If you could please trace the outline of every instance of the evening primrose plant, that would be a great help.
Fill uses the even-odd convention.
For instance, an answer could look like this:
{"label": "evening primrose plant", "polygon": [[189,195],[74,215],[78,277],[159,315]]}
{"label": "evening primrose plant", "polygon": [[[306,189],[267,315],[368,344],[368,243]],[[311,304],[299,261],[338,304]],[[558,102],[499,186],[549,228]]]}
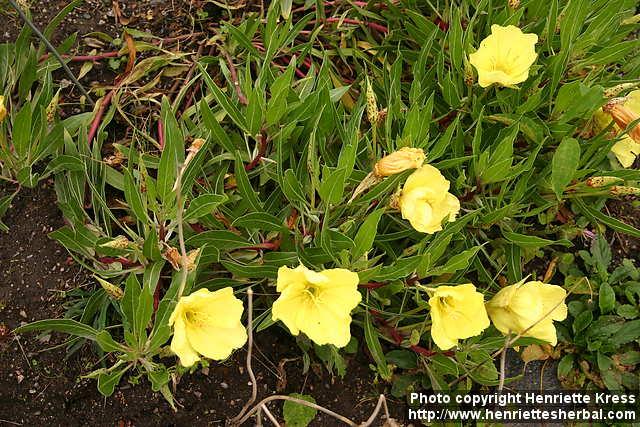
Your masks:
{"label": "evening primrose plant", "polygon": [[[47,328],[67,332],[91,327],[82,337],[91,339],[109,330],[123,347],[100,347],[118,355],[119,366],[99,375],[139,369],[156,378],[155,387],[165,391],[170,377],[229,356],[253,334],[281,328],[301,350],[305,371],[314,357],[344,376],[353,352],[365,352],[377,381],[398,398],[413,390],[460,390],[504,384],[504,375],[493,362],[509,349],[553,345],[561,353],[569,338],[556,330],[570,327],[573,287],[539,268],[558,251],[574,251],[591,230],[612,231],[640,238],[640,231],[605,210],[608,199],[637,194],[640,175],[631,163],[626,169],[610,153],[619,138],[635,135],[637,123],[607,101],[628,96],[640,78],[639,46],[633,38],[635,1],[522,1],[518,8],[481,0],[452,4],[392,3],[379,8],[333,3],[325,7],[299,4],[294,13],[284,2],[273,2],[263,16],[241,9],[219,27],[211,54],[194,60],[191,85],[202,87],[187,108],[150,90],[147,94],[157,107],[156,135],[142,125],[132,128],[130,140],[108,144],[113,130],[105,124],[89,148],[86,124],[65,134],[64,154],[80,161],[83,166],[55,172],[59,204],[69,224],[51,234],[81,263],[110,285],[125,289],[123,300],[136,296],[136,340],[132,340],[126,307],[115,304],[103,281],[82,315],[74,310],[69,319],[23,327],[22,331]],[[242,308],[248,289],[257,294],[248,333],[240,327],[252,314]],[[609,114],[611,121],[594,130],[594,115]],[[126,289],[141,278],[143,286]],[[179,283],[188,274],[188,286]]]}

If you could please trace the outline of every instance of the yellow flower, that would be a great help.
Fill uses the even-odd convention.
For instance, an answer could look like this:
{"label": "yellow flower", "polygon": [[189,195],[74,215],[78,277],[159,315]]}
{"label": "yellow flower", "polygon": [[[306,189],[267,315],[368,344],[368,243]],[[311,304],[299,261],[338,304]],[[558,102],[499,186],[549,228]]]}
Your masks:
{"label": "yellow flower", "polygon": [[479,335],[490,325],[484,303],[484,295],[478,292],[473,284],[464,284],[455,286],[438,286],[434,291],[428,302],[431,310],[431,335],[434,342],[440,349],[446,350],[456,346],[459,340]]}
{"label": "yellow flower", "polygon": [[[624,97],[622,102],[613,102],[605,106],[606,112],[600,109],[594,114],[594,122],[596,130],[600,131],[604,129],[613,121],[614,123],[612,130],[616,135],[623,131],[628,125],[640,117],[640,90],[635,90]],[[628,168],[632,166],[637,156],[640,155],[640,125],[636,125],[629,133],[624,135],[622,139],[614,144],[611,151],[624,168]]]}
{"label": "yellow flower", "polygon": [[242,347],[247,339],[247,333],[241,322],[243,303],[234,296],[232,288],[228,287],[212,292],[203,288],[185,297],[180,298],[169,320],[169,326],[174,325],[174,333],[170,348],[179,358],[182,365],[186,367],[191,366],[199,360],[200,355],[215,360],[222,360],[227,358],[233,350]]}
{"label": "yellow flower", "polygon": [[494,83],[504,86],[513,86],[528,79],[529,69],[536,59],[535,45],[538,39],[536,34],[524,33],[517,27],[511,25],[504,27],[493,24],[491,28],[491,34],[480,43],[480,47],[476,52],[469,55],[469,61],[476,69],[478,73],[480,86],[487,87]]}
{"label": "yellow flower", "polygon": [[496,328],[505,335],[511,333],[537,338],[549,342],[552,346],[557,344],[556,330],[553,321],[561,321],[567,317],[567,306],[563,303],[567,292],[561,287],[536,281],[526,282],[522,281],[516,284],[502,288],[487,304],[487,310],[492,321]]}
{"label": "yellow flower", "polygon": [[359,281],[358,274],[345,269],[332,269],[314,272],[301,265],[294,269],[284,266],[279,269],[277,280],[277,291],[281,294],[272,307],[272,317],[274,321],[282,320],[293,336],[302,332],[318,345],[332,344],[338,347],[345,347],[350,340],[350,326],[351,320],[350,312],[361,302],[361,295],[357,289]]}
{"label": "yellow flower", "polygon": [[460,209],[460,202],[455,196],[448,192],[450,184],[443,176],[438,169],[430,165],[424,165],[410,175],[403,187],[398,202],[403,218],[408,219],[412,226],[418,231],[430,234],[442,230],[442,220],[454,221],[456,216]]}
{"label": "yellow flower", "polygon": [[4,96],[0,95],[0,123],[3,121],[7,114],[7,112],[6,108],[4,104]]}
{"label": "yellow flower", "polygon": [[423,149],[417,148],[404,147],[380,159],[374,166],[374,174],[378,177],[385,177],[400,173],[406,170],[419,168],[423,163],[425,159],[425,155]]}

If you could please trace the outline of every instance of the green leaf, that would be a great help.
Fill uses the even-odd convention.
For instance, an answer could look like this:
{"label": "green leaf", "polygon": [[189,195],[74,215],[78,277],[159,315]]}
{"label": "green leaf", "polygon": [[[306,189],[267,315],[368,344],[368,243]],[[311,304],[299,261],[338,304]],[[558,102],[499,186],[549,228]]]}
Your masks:
{"label": "green leaf", "polygon": [[112,395],[117,385],[120,381],[125,372],[129,369],[129,364],[123,368],[117,369],[110,372],[104,372],[99,374],[97,383],[97,387],[99,391],[103,396],[108,397]]}
{"label": "green leaf", "polygon": [[186,210],[184,216],[185,221],[194,219],[198,219],[209,214],[213,213],[216,207],[226,202],[228,199],[226,195],[210,194],[203,194],[192,200]]}
{"label": "green leaf", "polygon": [[25,102],[23,106],[16,115],[13,123],[12,140],[17,155],[22,158],[26,157],[32,138],[31,125],[32,127],[32,116],[31,105],[29,102]]}
{"label": "green leaf", "polygon": [[96,338],[98,331],[90,326],[71,319],[47,319],[33,322],[15,329],[14,333],[20,333],[36,331],[45,331],[49,330],[68,334],[92,340],[96,340]]}
{"label": "green leaf", "polygon": [[96,341],[102,351],[107,352],[115,352],[117,351],[122,352],[126,350],[122,345],[115,341],[107,330],[103,330],[96,334]]}
{"label": "green leaf", "polygon": [[198,66],[205,82],[205,83],[220,106],[240,129],[248,133],[249,131],[244,116],[240,111],[237,106],[232,103],[231,101],[214,82],[202,64],[198,62]]}
{"label": "green leaf", "polygon": [[[317,413],[317,410],[308,406],[291,401],[285,400],[283,407],[283,416],[287,427],[305,427],[312,422]],[[307,401],[315,404],[316,402],[312,396],[295,393],[293,393],[288,396],[301,400]]]}
{"label": "green leaf", "polygon": [[263,211],[262,205],[252,187],[239,152],[236,150],[235,157],[235,176],[239,192],[242,194],[243,198],[248,204],[252,210],[259,212]]}
{"label": "green leaf", "polygon": [[480,245],[475,247],[471,248],[464,251],[451,257],[444,266],[438,267],[428,272],[427,272],[426,276],[435,276],[449,273],[453,273],[459,270],[469,267],[473,258],[480,249]]}
{"label": "green leaf", "polygon": [[612,312],[615,307],[616,300],[614,291],[608,283],[605,282],[600,285],[599,292],[599,303],[600,311],[604,314]]}
{"label": "green leaf", "polygon": [[328,167],[324,169],[322,182],[318,191],[322,199],[325,203],[330,205],[339,203],[341,201],[344,189],[346,169],[341,168],[330,171]]}
{"label": "green leaf", "polygon": [[134,214],[138,220],[145,223],[149,222],[149,218],[145,206],[144,206],[140,192],[134,180],[133,176],[129,170],[125,168],[124,175],[124,182],[125,198]]}
{"label": "green leaf", "polygon": [[526,235],[513,232],[503,232],[503,236],[510,242],[519,246],[524,249],[535,249],[551,245],[573,246],[568,240],[562,240],[554,241],[530,235]]}
{"label": "green leaf", "polygon": [[280,231],[285,228],[283,221],[272,215],[264,212],[252,212],[236,219],[232,224],[233,226],[247,229],[257,229],[263,231]]}
{"label": "green leaf", "polygon": [[559,200],[567,185],[571,182],[574,177],[580,162],[580,146],[577,140],[573,138],[565,138],[560,144],[554,154],[552,161],[552,187]]}
{"label": "green leaf", "polygon": [[136,277],[135,273],[130,273],[126,280],[124,296],[120,301],[123,314],[123,322],[125,323],[125,327],[132,333],[136,331],[136,313],[140,298],[141,287]]}
{"label": "green leaf", "polygon": [[406,350],[392,350],[385,355],[386,359],[389,363],[394,365],[402,369],[415,369],[417,366],[417,356],[414,352]]}
{"label": "green leaf", "polygon": [[378,371],[383,379],[387,380],[391,378],[391,373],[388,366],[378,338],[378,332],[374,327],[371,320],[371,315],[368,310],[365,313],[364,329],[365,335],[365,340],[368,348],[377,366]]}
{"label": "green leaf", "polygon": [[165,97],[162,102],[162,110],[161,114],[164,126],[165,144],[162,152],[158,169],[158,175],[156,185],[159,198],[166,204],[171,204],[175,197],[173,190],[176,180],[178,169],[184,161],[184,137],[172,111],[167,98]]}
{"label": "green leaf", "polygon": [[360,227],[354,239],[355,247],[351,254],[351,260],[356,261],[359,259],[370,250],[376,237],[378,224],[384,212],[384,209],[379,209],[369,214],[368,214],[365,220]]}

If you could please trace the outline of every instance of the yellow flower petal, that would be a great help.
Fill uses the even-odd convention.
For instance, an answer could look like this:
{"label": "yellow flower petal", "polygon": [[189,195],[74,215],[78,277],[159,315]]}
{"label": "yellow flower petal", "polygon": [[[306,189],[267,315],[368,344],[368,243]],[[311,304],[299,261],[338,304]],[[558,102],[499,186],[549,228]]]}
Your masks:
{"label": "yellow flower petal", "polygon": [[173,353],[175,353],[179,357],[181,365],[187,367],[191,366],[199,360],[199,355],[193,348],[189,342],[186,335],[186,328],[184,320],[181,317],[175,320],[174,332],[170,347]]}
{"label": "yellow flower petal", "polygon": [[477,291],[473,283],[454,286],[440,286],[436,288],[428,302],[430,307],[432,320],[431,333],[434,342],[441,350],[447,350],[457,345],[459,339],[464,339],[478,335],[489,326],[489,319],[485,308],[483,295]]}
{"label": "yellow flower petal", "polygon": [[634,140],[627,136],[622,140],[617,142],[612,146],[611,151],[616,157],[617,159],[624,168],[628,168],[633,165],[638,155],[640,155],[640,144],[636,143]]}
{"label": "yellow flower petal", "polygon": [[480,48],[475,52],[469,55],[469,62],[476,68],[480,86],[485,87],[495,83],[504,86],[512,86],[525,81],[528,77],[529,69],[536,59],[535,45],[538,39],[536,34],[525,34],[518,28],[511,25],[504,27],[494,24],[491,28],[491,34],[480,43]]}
{"label": "yellow flower petal", "polygon": [[311,340],[320,345],[327,344],[332,344],[343,348],[350,340],[350,327],[351,319],[350,312],[361,302],[361,295],[357,289],[359,279],[357,274],[345,269],[333,269],[316,272],[309,270],[301,264],[295,269],[284,267],[279,269],[277,282],[280,296],[274,303],[272,307],[272,317],[274,321],[281,320],[287,327],[292,335],[297,335],[301,332],[305,333]]}
{"label": "yellow flower petal", "polygon": [[5,98],[3,98],[5,97],[0,95],[0,123],[3,121],[7,114],[7,111],[4,102]]}
{"label": "yellow flower petal", "polygon": [[218,361],[227,358],[233,350],[242,347],[247,339],[246,331],[241,322],[243,307],[242,302],[234,296],[232,288],[228,287],[214,292],[205,289],[201,289],[179,300],[169,320],[169,325],[174,325],[174,334],[171,344],[172,351],[178,355],[183,366],[190,366],[198,360],[198,354]]}
{"label": "yellow flower petal", "polygon": [[403,218],[408,220],[415,230],[426,233],[433,233],[442,230],[442,222],[446,220],[453,222],[460,208],[459,200],[453,195],[448,192],[450,184],[442,175],[438,169],[430,165],[424,165],[409,176],[401,192],[398,203]]}
{"label": "yellow flower petal", "polygon": [[557,342],[556,330],[553,324],[554,320],[564,320],[567,316],[567,308],[564,302],[566,291],[561,287],[536,281],[522,282],[503,288],[486,305],[487,311],[494,325],[502,333],[506,335],[511,333],[534,337],[548,342],[554,346]]}

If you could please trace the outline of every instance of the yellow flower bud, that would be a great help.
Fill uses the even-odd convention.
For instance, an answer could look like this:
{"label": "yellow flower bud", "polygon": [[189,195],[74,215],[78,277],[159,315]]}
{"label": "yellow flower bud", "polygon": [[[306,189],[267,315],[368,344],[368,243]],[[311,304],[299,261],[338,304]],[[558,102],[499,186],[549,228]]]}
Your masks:
{"label": "yellow flower bud", "polygon": [[384,157],[377,162],[374,167],[374,174],[379,177],[385,177],[397,174],[409,169],[415,169],[421,167],[426,157],[423,150],[419,148],[404,147]]}
{"label": "yellow flower bud", "polygon": [[490,324],[485,307],[483,294],[476,291],[475,285],[469,283],[455,286],[439,286],[435,288],[428,302],[432,321],[431,330],[431,335],[434,342],[442,351],[455,347],[460,339],[465,339],[481,334]]}
{"label": "yellow flower bud", "polygon": [[476,69],[478,73],[478,80],[481,87],[487,87],[495,83],[504,86],[513,86],[528,79],[529,69],[536,59],[535,45],[538,40],[537,34],[525,34],[517,27],[510,25],[505,27],[495,24],[491,26],[491,34],[480,43],[480,48],[475,52],[469,55],[469,61]]}
{"label": "yellow flower bud", "polygon": [[438,169],[430,165],[424,165],[409,176],[401,191],[398,202],[403,218],[408,220],[417,231],[431,234],[441,230],[443,221],[454,221],[460,209],[460,202],[454,195],[448,192],[450,185],[449,181],[444,178]]}
{"label": "yellow flower bud", "polygon": [[345,347],[351,339],[350,330],[351,319],[350,312],[361,302],[361,295],[358,289],[359,278],[357,273],[344,269],[330,269],[317,272],[309,270],[305,266],[301,265],[294,269],[284,266],[278,270],[277,291],[281,294],[272,307],[272,321],[282,320],[293,336],[297,336],[301,331],[318,345],[332,344],[338,347]]}
{"label": "yellow flower bud", "polygon": [[0,94],[0,124],[4,120],[7,114],[7,111],[4,102],[4,96],[1,96]]}
{"label": "yellow flower bud", "polygon": [[[603,108],[603,111],[609,114],[617,125],[623,130],[627,128],[632,123],[640,119],[640,114],[632,109],[631,107],[626,105],[626,98],[614,98],[607,103]],[[635,142],[640,144],[640,123],[634,126],[628,133],[628,134]]]}
{"label": "yellow flower bud", "polygon": [[508,0],[508,5],[510,8],[515,10],[516,9],[520,6],[520,0]]}
{"label": "yellow flower bud", "polygon": [[504,334],[521,334],[525,336],[532,337],[546,341],[553,345],[557,344],[556,330],[553,321],[561,321],[567,317],[567,307],[564,301],[567,294],[565,290],[559,286],[547,284],[537,281],[526,282],[522,281],[516,284],[506,287],[499,291],[486,305],[487,311],[495,327]]}
{"label": "yellow flower bud", "polygon": [[200,289],[186,297],[181,297],[170,317],[169,324],[174,330],[170,348],[179,357],[181,365],[188,367],[197,362],[201,355],[214,360],[225,360],[233,350],[242,347],[247,340],[246,330],[241,321],[243,310],[243,302],[235,297],[231,287],[227,287],[213,292],[206,289]]}
{"label": "yellow flower bud", "polygon": [[626,90],[632,89],[638,86],[638,82],[635,82],[631,83],[623,83],[604,90],[603,95],[606,98],[611,98],[616,96],[622,92]]}

